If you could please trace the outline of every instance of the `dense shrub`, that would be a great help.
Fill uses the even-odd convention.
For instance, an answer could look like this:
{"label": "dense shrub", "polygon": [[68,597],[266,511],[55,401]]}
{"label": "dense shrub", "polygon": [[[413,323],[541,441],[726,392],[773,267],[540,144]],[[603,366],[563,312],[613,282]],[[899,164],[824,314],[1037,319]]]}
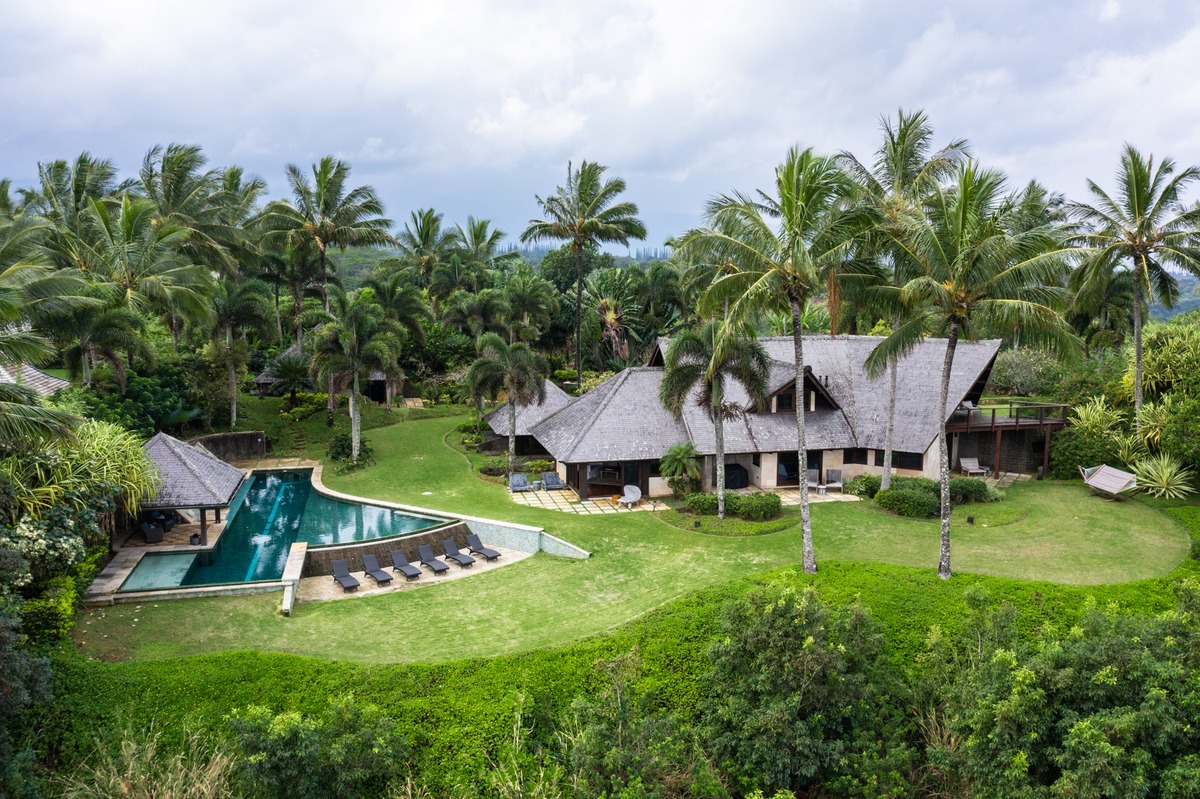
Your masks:
{"label": "dense shrub", "polygon": [[[352,435],[348,432],[340,432],[331,439],[326,454],[329,459],[336,462],[349,462],[352,455]],[[360,437],[360,462],[367,463],[373,461],[374,451],[365,437]]]}
{"label": "dense shrub", "polygon": [[574,383],[577,377],[577,372],[573,369],[555,369],[552,373],[552,379],[559,384],[566,383]]}
{"label": "dense shrub", "polygon": [[297,797],[354,797],[383,795],[396,777],[405,772],[411,743],[400,731],[395,721],[372,705],[358,704],[352,698],[334,699],[327,710],[320,715],[306,716],[298,712],[274,713],[266,707],[252,706],[231,715],[229,721],[238,748],[243,756],[236,762],[241,777],[254,790],[254,795],[278,799]]}
{"label": "dense shrub", "polygon": [[1045,352],[1027,349],[1011,349],[1000,352],[997,356],[988,383],[991,393],[1018,396],[1048,396],[1056,390],[1062,379],[1065,371],[1062,365],[1047,356]]}
{"label": "dense shrub", "polygon": [[308,418],[320,411],[324,411],[327,407],[328,395],[324,393],[298,393],[295,406],[290,410],[280,412],[280,418],[287,422],[297,422]]}
{"label": "dense shrub", "polygon": [[983,479],[963,476],[955,476],[950,478],[949,487],[951,503],[956,505],[974,502],[989,502],[988,485]]}
{"label": "dense shrub", "polygon": [[1079,477],[1079,466],[1090,467],[1105,463],[1112,464],[1119,462],[1118,446],[1111,437],[1103,434],[1089,434],[1072,427],[1067,427],[1053,434],[1051,442],[1049,476],[1056,479],[1070,479]]}
{"label": "dense shrub", "polygon": [[1200,396],[1193,397],[1179,397],[1170,405],[1170,415],[1161,431],[1161,444],[1162,450],[1178,458],[1186,465],[1194,469],[1200,470]]}
{"label": "dense shrub", "polygon": [[742,496],[738,515],[750,521],[763,521],[776,518],[782,513],[782,498],[774,492],[761,492],[753,494]]}
{"label": "dense shrub", "polygon": [[894,476],[891,485],[891,489],[896,490],[906,490],[924,492],[934,496],[940,499],[940,482],[927,477]]}
{"label": "dense shrub", "polygon": [[555,461],[543,459],[537,459],[535,460],[529,460],[525,462],[523,470],[535,474],[539,475],[544,472],[555,471]]}
{"label": "dense shrub", "polygon": [[508,474],[509,468],[509,461],[507,457],[500,456],[486,459],[479,468],[480,473],[490,476],[503,476]]}
{"label": "dense shrub", "polygon": [[78,599],[75,579],[67,575],[61,575],[48,581],[45,589],[39,596],[26,600],[21,607],[23,619],[22,630],[32,640],[38,642],[51,642],[65,639],[73,629]]}
{"label": "dense shrub", "polygon": [[687,495],[685,501],[690,511],[700,515],[715,515],[718,510],[718,499],[716,493],[708,493],[700,492]]}
{"label": "dense shrub", "polygon": [[940,511],[940,500],[936,495],[923,490],[912,488],[894,488],[880,491],[875,496],[874,501],[881,507],[901,516],[919,518],[927,518],[939,515]]}
{"label": "dense shrub", "polygon": [[1076,405],[1094,396],[1106,396],[1116,404],[1127,404],[1132,401],[1131,389],[1123,381],[1126,365],[1123,350],[1113,349],[1093,353],[1091,357],[1075,364],[1065,373],[1052,394],[1055,401]]}
{"label": "dense shrub", "polygon": [[846,481],[844,487],[846,492],[856,496],[873,499],[880,489],[882,479],[880,475],[872,474],[861,474]]}

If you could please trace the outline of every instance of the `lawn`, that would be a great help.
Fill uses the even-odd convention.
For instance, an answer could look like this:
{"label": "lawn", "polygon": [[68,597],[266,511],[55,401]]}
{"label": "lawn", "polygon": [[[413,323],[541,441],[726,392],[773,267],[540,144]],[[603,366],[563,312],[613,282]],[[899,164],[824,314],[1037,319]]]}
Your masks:
{"label": "lawn", "polygon": [[[753,537],[719,537],[674,527],[648,512],[608,516],[582,516],[514,505],[503,487],[473,476],[467,458],[444,443],[461,418],[402,421],[370,432],[378,463],[372,468],[346,475],[325,475],[330,487],[358,495],[533,524],[594,552],[591,560],[577,561],[540,555],[478,577],[416,590],[334,602],[301,604],[288,620],[278,614],[278,595],[218,598],[119,606],[91,612],[80,621],[78,639],[86,653],[106,659],[148,659],[241,649],[252,649],[373,662],[439,661],[515,653],[602,633],[691,592],[801,562],[799,528]],[[1086,585],[1144,580],[1168,575],[1187,557],[1191,540],[1179,524],[1140,501],[1112,503],[1091,496],[1079,483],[1044,482],[1013,485],[1004,506],[1011,523],[985,526],[991,506],[980,506],[975,525],[954,529],[954,569],[960,573]],[[814,538],[818,560],[831,566],[817,581],[838,579],[834,562],[867,561],[935,569],[939,532],[936,522],[904,520],[882,512],[869,503],[830,503],[812,506]]]}

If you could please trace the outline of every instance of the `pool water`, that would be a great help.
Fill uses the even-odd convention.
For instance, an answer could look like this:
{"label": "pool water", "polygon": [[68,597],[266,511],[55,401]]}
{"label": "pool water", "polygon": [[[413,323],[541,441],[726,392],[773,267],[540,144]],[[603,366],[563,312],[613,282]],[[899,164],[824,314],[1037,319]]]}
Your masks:
{"label": "pool water", "polygon": [[143,557],[119,590],[126,591],[280,580],[292,543],[306,541],[311,548],[408,534],[444,524],[447,520],[401,512],[379,506],[333,499],[312,489],[310,470],[256,472],[246,481],[231,505],[225,528],[213,552],[149,553]]}

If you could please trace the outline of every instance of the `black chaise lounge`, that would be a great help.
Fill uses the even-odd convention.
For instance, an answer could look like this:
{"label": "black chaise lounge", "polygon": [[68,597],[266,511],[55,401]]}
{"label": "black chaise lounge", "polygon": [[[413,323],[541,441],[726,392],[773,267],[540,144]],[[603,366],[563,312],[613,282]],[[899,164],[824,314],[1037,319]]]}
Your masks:
{"label": "black chaise lounge", "polygon": [[436,574],[441,574],[449,570],[449,566],[444,562],[437,560],[430,545],[419,545],[418,550],[421,564],[430,568]]}
{"label": "black chaise lounge", "polygon": [[333,578],[338,581],[346,592],[356,590],[360,584],[358,580],[350,575],[345,560],[333,560],[331,565],[332,569]]}
{"label": "black chaise lounge", "polygon": [[453,540],[449,539],[443,541],[443,546],[446,558],[454,560],[461,568],[465,568],[469,567],[475,563],[476,559],[470,555],[461,552]]}
{"label": "black chaise lounge", "polygon": [[476,534],[472,533],[467,535],[468,548],[471,553],[480,555],[489,561],[497,559],[501,556],[499,552],[484,545]]}
{"label": "black chaise lounge", "polygon": [[565,490],[567,486],[557,472],[543,472],[541,478],[543,490]]}
{"label": "black chaise lounge", "polygon": [[392,579],[392,575],[388,573],[381,568],[376,555],[368,553],[363,555],[364,570],[366,574],[374,579],[378,585],[390,583]]}
{"label": "black chaise lounge", "polygon": [[412,565],[406,553],[401,550],[392,550],[391,553],[394,571],[398,571],[405,576],[407,580],[418,580],[421,574],[420,568]]}

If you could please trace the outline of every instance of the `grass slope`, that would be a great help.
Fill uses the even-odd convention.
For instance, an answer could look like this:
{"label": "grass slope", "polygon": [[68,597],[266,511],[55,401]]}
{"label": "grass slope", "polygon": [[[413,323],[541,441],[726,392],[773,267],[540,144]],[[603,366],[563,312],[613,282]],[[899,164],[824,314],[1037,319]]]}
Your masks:
{"label": "grass slope", "polygon": [[[371,433],[378,465],[360,472],[326,478],[332,488],[360,495],[538,525],[593,552],[591,560],[577,561],[540,556],[473,578],[411,591],[334,602],[302,604],[288,620],[277,614],[278,596],[216,598],[108,608],[90,613],[81,622],[77,637],[84,652],[105,659],[150,659],[247,649],[377,663],[413,661],[434,662],[512,654],[601,634],[681,597],[750,575],[801,562],[801,542],[797,526],[769,535],[739,538],[716,537],[674,527],[648,513],[588,517],[514,505],[503,487],[473,477],[466,458],[443,443],[458,418],[397,423]],[[1013,486],[1006,504],[1025,511],[1022,519],[1005,525],[984,527],[988,506],[982,506],[976,525],[954,530],[955,588],[944,588],[932,575],[937,558],[938,525],[889,516],[868,503],[833,503],[813,506],[814,541],[822,569],[818,582],[839,594],[838,581],[876,567],[837,565],[836,561],[866,561],[910,567],[879,602],[926,601],[971,582],[966,573],[1079,585],[1150,580],[1127,588],[1054,589],[1068,603],[1121,591],[1170,594],[1162,580],[1186,558],[1191,541],[1180,526],[1141,502],[1110,503],[1089,496],[1080,484],[1046,482]],[[865,597],[873,589],[869,583],[858,586]],[[1046,595],[1039,587],[1018,590]],[[441,628],[453,621],[453,633]]]}

